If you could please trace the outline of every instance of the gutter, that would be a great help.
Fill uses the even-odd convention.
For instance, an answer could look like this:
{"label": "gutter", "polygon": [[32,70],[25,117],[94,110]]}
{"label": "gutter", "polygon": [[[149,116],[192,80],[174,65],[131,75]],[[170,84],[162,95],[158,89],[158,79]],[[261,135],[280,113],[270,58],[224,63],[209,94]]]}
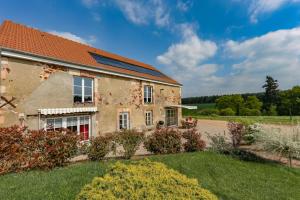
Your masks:
{"label": "gutter", "polygon": [[178,87],[182,87],[182,85],[180,84],[176,84],[168,83],[163,81],[159,81],[145,78],[126,74],[122,73],[115,72],[107,70],[99,69],[95,67],[84,65],[68,62],[59,60],[52,58],[42,56],[25,52],[18,51],[11,49],[6,48],[2,48],[1,52],[0,50],[1,55],[3,55],[9,57],[17,58],[22,59],[51,64],[62,66],[75,69],[84,70],[95,72],[122,77],[139,80],[152,82],[161,84],[166,85]]}

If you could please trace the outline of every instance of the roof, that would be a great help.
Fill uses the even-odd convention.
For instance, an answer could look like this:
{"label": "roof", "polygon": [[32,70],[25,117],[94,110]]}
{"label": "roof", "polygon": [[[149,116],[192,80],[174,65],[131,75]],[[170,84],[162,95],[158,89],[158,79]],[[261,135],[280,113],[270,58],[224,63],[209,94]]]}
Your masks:
{"label": "roof", "polygon": [[12,50],[23,53],[44,57],[69,63],[91,67],[102,70],[117,73],[163,82],[177,85],[181,85],[178,82],[164,74],[161,76],[155,76],[148,74],[103,64],[99,63],[92,57],[90,53],[94,53],[106,57],[138,66],[138,67],[161,72],[152,66],[135,60],[124,57],[99,49],[83,44],[42,31],[9,21],[4,21],[0,27],[0,48]]}

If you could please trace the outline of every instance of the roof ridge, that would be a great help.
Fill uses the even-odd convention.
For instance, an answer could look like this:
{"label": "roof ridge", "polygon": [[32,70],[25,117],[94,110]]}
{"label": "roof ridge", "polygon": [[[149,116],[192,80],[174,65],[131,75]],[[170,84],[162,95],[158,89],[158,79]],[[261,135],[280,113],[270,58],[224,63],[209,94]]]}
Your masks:
{"label": "roof ridge", "polygon": [[[96,62],[96,61],[92,56],[87,54],[93,53],[98,54],[105,57],[138,66],[138,67],[159,72],[163,74],[167,82],[175,82],[175,84],[179,84],[176,81],[160,71],[160,70],[153,66],[142,62],[100,49],[97,48],[90,45],[81,43],[49,32],[42,31],[37,28],[30,27],[30,26],[14,22],[10,20],[3,20],[2,24],[0,24],[0,47],[18,50],[18,51],[31,53],[39,55],[64,61],[96,67],[105,68],[108,70],[117,71],[124,73],[134,74],[137,72],[128,72],[125,70],[118,67],[105,65]],[[158,78],[152,77],[149,79],[156,79]],[[150,75],[143,74],[143,76],[148,76]],[[139,76],[138,74],[135,75]]]}

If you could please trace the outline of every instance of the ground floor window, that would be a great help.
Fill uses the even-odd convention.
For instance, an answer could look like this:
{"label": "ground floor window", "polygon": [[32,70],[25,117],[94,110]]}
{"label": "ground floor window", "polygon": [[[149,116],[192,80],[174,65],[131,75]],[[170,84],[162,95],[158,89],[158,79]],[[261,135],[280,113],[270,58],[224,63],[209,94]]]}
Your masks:
{"label": "ground floor window", "polygon": [[166,125],[169,126],[177,125],[178,122],[177,117],[177,109],[173,108],[167,108],[166,111]]}
{"label": "ground floor window", "polygon": [[65,128],[76,133],[81,136],[81,139],[84,140],[88,140],[90,136],[91,131],[90,124],[91,124],[90,120],[90,116],[72,116],[70,117],[62,117],[50,118],[46,119],[45,129],[49,131],[58,130],[62,130],[60,129]]}
{"label": "ground floor window", "polygon": [[129,112],[122,112],[120,113],[119,114],[119,128],[120,130],[124,129],[128,129],[130,128],[129,117]]}
{"label": "ground floor window", "polygon": [[145,118],[146,126],[150,126],[153,125],[153,112],[151,111],[146,111],[145,116]]}

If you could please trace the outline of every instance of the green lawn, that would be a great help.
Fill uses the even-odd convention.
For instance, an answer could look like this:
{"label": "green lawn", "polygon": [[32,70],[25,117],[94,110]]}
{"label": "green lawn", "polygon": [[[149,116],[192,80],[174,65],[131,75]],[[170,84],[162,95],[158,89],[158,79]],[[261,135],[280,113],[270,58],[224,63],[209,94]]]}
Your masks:
{"label": "green lawn", "polygon": [[242,120],[244,119],[252,121],[250,122],[255,122],[269,124],[282,124],[289,125],[294,124],[292,125],[299,124],[300,122],[300,116],[293,116],[291,121],[290,116],[209,116],[191,115],[195,118],[200,119],[220,120],[228,121],[233,120]]}
{"label": "green lawn", "polygon": [[276,124],[299,124],[300,122],[300,116],[293,116],[292,119],[288,116],[205,116],[199,115],[199,111],[203,109],[210,109],[215,108],[215,103],[208,103],[204,104],[188,104],[191,105],[196,106],[199,108],[195,110],[184,109],[186,108],[182,108],[182,113],[184,117],[191,116],[195,118],[202,119],[221,120],[227,121],[234,120],[246,119],[255,122],[263,123]]}
{"label": "green lawn", "polygon": [[[152,160],[162,162],[184,174],[198,179],[202,186],[210,190],[222,199],[229,200],[275,200],[300,199],[300,169],[290,169],[280,165],[268,163],[260,163],[240,161],[231,157],[208,152],[200,152],[198,153],[185,153],[173,155],[154,156],[148,157]],[[108,166],[115,161],[107,162],[89,162],[74,164],[67,167],[53,170],[48,172],[34,171],[18,174],[9,174],[0,177],[0,199],[10,200],[11,199],[33,200],[38,199],[73,199],[80,190],[82,186],[91,181],[93,177],[103,175]]]}

